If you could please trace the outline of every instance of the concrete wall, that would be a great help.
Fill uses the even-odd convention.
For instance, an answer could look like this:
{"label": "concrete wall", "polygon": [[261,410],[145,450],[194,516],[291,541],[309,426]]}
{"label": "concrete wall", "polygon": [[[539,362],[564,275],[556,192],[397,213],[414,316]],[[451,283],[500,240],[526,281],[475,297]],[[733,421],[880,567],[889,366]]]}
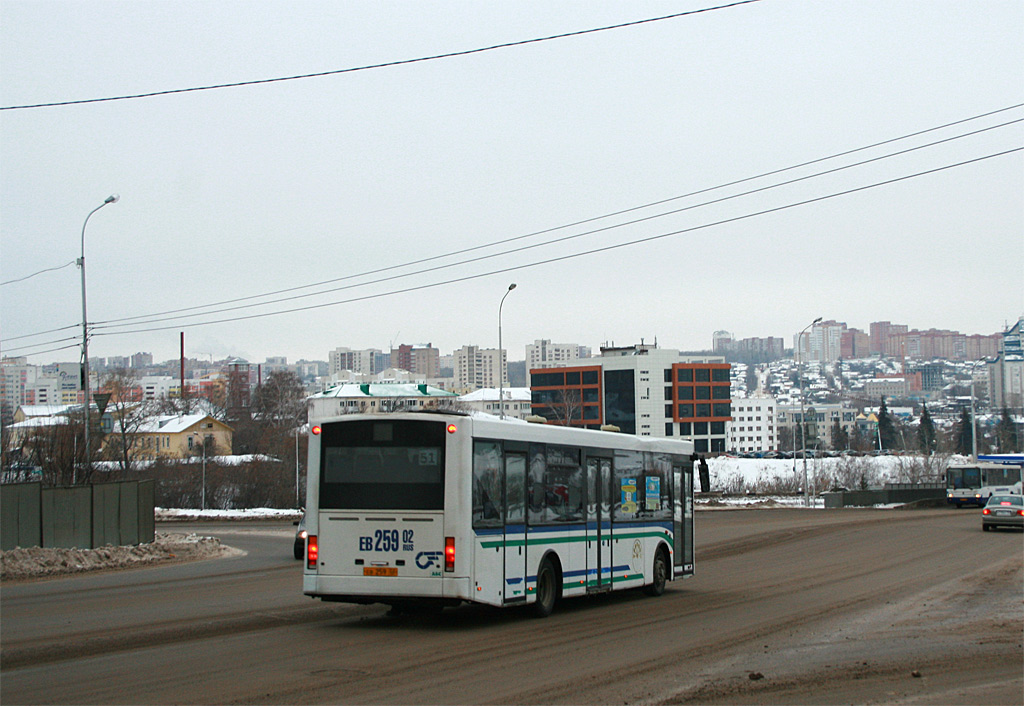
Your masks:
{"label": "concrete wall", "polygon": [[882,504],[911,503],[920,500],[945,497],[945,487],[913,487],[894,485],[879,489],[874,489],[854,491],[828,492],[822,493],[826,508],[838,508],[845,507],[870,506]]}

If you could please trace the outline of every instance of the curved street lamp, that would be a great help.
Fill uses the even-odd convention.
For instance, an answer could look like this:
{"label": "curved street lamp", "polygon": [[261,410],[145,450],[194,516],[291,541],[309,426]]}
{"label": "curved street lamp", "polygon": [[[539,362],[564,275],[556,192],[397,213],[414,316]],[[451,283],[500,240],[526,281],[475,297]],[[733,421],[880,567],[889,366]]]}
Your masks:
{"label": "curved street lamp", "polygon": [[[810,505],[807,465],[806,462],[806,427],[804,401],[803,368],[803,356],[800,356],[799,365],[800,401],[800,410],[801,452],[803,468],[805,507]],[[808,329],[821,322],[823,317],[819,316],[802,330],[797,341],[799,354],[804,335]],[[796,462],[794,454],[794,472]]]}
{"label": "curved street lamp", "polygon": [[504,360],[502,342],[501,311],[505,299],[511,291],[515,289],[517,285],[512,282],[503,296],[499,305],[498,320],[499,348],[499,390],[498,401],[500,418],[504,420],[503,388],[504,366]]}
{"label": "curved street lamp", "polygon": [[[84,400],[84,416],[85,468],[87,472],[91,467],[91,456],[89,427],[90,405],[88,339],[86,292],[85,252],[84,248],[86,227],[92,215],[108,204],[115,203],[120,199],[119,195],[115,194],[107,197],[104,202],[88,213],[83,224],[81,238],[81,256],[77,263],[81,270],[82,306],[82,344],[83,364],[82,369]],[[73,472],[72,485],[76,484],[77,476],[72,463]]]}

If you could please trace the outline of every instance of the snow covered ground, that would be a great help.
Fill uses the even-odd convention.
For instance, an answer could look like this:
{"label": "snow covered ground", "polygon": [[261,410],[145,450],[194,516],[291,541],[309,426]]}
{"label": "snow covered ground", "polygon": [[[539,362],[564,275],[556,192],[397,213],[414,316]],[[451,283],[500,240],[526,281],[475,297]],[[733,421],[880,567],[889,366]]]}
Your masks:
{"label": "snow covered ground", "polygon": [[[822,509],[824,504],[819,492],[835,487],[880,486],[887,482],[929,482],[939,479],[948,463],[965,461],[965,457],[949,456],[924,458],[916,456],[845,457],[807,460],[807,473],[813,495],[808,506],[802,493],[804,472],[803,459],[744,459],[725,456],[708,460],[711,493],[696,493],[695,504],[698,510],[716,510],[745,508],[802,507]],[[238,550],[222,545],[219,539],[193,534],[158,532],[153,543],[136,546],[89,549],[20,548],[0,553],[0,579],[12,580],[104,569],[116,569],[166,562],[234,555]],[[208,510],[156,508],[156,520],[162,522],[216,520],[297,520],[303,513],[294,509],[257,508],[232,510]]]}
{"label": "snow covered ground", "polygon": [[[819,493],[835,487],[854,489],[865,487],[880,487],[886,483],[919,483],[942,482],[947,464],[957,462],[964,462],[968,459],[962,456],[938,455],[927,457],[913,455],[893,456],[847,456],[835,458],[808,458],[806,462],[807,476],[812,493]],[[750,493],[781,493],[802,491],[804,483],[804,459],[747,459],[724,456],[708,460],[712,491],[744,495]]]}

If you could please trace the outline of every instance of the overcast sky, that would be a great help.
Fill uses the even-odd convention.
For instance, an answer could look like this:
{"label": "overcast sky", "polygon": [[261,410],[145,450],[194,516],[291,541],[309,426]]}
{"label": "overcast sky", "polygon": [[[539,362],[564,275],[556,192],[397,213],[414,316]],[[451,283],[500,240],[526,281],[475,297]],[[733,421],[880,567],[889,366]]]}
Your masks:
{"label": "overcast sky", "polygon": [[[388,349],[391,344],[432,342],[444,355],[465,344],[498,347],[498,306],[510,282],[519,284],[502,307],[503,343],[514,361],[535,338],[593,346],[653,342],[669,348],[708,349],[718,328],[743,336],[792,336],[819,315],[862,329],[879,320],[990,335],[1024,313],[1024,163],[1021,151],[804,205],[786,206],[1024,147],[1024,122],[719,203],[710,201],[1023,118],[1021,107],[854,154],[575,227],[530,234],[697,192],[1024,103],[1024,3],[1017,1],[764,1],[633,26],[454,57],[306,79],[117,101],[0,111],[0,278],[4,283],[76,261],[85,216],[113,192],[122,198],[91,216],[85,238],[91,356],[152,352],[158,361],[177,357],[180,331],[189,357],[324,359],[335,346]],[[0,103],[3,107],[117,96],[354,68],[533,39],[715,6],[714,0],[667,2],[64,2],[4,0],[0,6]],[[81,275],[73,264],[0,287],[0,333],[4,355],[26,355],[35,363],[79,360]],[[245,298],[220,309],[326,291],[333,292],[182,320],[162,313]],[[326,304],[306,311],[197,326],[188,324]],[[568,256],[672,233],[645,243]],[[542,242],[607,228],[545,247]]]}

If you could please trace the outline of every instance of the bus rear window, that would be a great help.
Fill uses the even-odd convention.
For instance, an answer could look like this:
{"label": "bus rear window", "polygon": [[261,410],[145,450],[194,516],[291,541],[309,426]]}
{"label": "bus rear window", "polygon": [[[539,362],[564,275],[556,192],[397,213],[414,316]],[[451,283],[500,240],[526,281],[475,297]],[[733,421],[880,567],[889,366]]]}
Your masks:
{"label": "bus rear window", "polygon": [[433,422],[375,420],[325,425],[322,435],[320,489],[320,507],[327,509],[398,509],[443,510],[444,482],[444,425]]}

